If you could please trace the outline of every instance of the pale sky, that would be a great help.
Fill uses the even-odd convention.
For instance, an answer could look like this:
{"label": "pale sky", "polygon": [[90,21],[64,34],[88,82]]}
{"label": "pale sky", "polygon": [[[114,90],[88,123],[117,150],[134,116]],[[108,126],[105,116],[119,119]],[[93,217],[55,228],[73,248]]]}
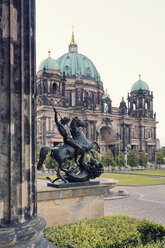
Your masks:
{"label": "pale sky", "polygon": [[74,25],[75,40],[78,45],[78,52],[88,57],[95,65],[100,75],[104,85],[104,89],[107,88],[111,97],[113,106],[118,107],[123,96],[127,101],[127,94],[130,92],[132,84],[138,80],[138,75],[141,74],[141,79],[147,83],[154,96],[154,110],[156,113],[156,118],[159,123],[157,126],[157,138],[160,139],[161,145],[165,145],[165,0],[57,0],[37,0],[37,68],[42,60],[48,57],[48,50],[51,49],[51,57],[55,59],[68,52],[68,46],[71,40],[72,29],[72,25]]}

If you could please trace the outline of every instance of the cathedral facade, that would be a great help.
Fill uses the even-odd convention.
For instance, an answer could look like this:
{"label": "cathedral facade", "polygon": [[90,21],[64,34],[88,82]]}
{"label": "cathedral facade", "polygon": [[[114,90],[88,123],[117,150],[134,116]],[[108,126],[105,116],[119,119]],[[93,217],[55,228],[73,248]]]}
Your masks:
{"label": "cathedral facade", "polygon": [[126,154],[129,149],[134,149],[137,154],[142,151],[147,154],[149,161],[155,161],[156,143],[156,116],[153,110],[153,93],[151,92],[147,83],[141,80],[141,76],[139,74],[139,80],[132,85],[131,92],[128,92],[127,105],[123,98],[118,108],[114,107],[109,94],[104,88],[98,72],[92,61],[84,55],[78,53],[78,47],[74,38],[74,33],[72,33],[72,39],[69,48],[69,52],[55,60],[50,57],[50,51],[48,58],[41,62],[37,75],[37,150],[46,145],[52,147],[59,146],[62,142],[62,138],[59,133],[55,124],[54,117],[54,111],[52,106],[55,106],[60,115],[59,118],[66,116],[71,119],[76,116],[88,122],[88,128],[83,130],[90,142],[97,140],[100,146],[102,155],[104,155],[109,148],[115,157],[121,151]]}

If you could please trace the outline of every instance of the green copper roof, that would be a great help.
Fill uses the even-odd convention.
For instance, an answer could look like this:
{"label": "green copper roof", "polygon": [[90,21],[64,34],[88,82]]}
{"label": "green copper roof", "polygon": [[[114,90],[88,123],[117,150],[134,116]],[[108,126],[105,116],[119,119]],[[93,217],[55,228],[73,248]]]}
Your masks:
{"label": "green copper roof", "polygon": [[50,57],[48,57],[48,58],[44,60],[40,63],[38,71],[45,69],[44,68],[48,70],[59,70],[59,65],[56,60],[55,60]]}
{"label": "green copper roof", "polygon": [[140,79],[138,81],[134,83],[131,89],[131,93],[133,91],[137,91],[141,89],[141,90],[145,90],[150,91],[148,84]]}
{"label": "green copper roof", "polygon": [[[75,45],[71,50],[71,46],[70,48],[70,52],[63,55],[57,59],[57,61],[60,67],[60,70],[62,73],[65,72],[66,77],[77,77],[89,79],[93,80],[97,82],[100,82],[100,76],[96,68],[91,60],[85,56],[76,52],[78,51],[76,50],[77,48]],[[75,48],[76,48],[76,49],[72,49]]]}

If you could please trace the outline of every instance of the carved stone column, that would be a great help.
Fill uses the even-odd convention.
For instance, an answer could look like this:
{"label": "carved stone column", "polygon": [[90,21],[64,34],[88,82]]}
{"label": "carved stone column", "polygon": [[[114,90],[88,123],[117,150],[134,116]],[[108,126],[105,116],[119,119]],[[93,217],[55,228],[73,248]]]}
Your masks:
{"label": "carved stone column", "polygon": [[44,116],[40,119],[42,119],[42,146],[45,146],[46,144],[46,117]]}
{"label": "carved stone column", "polygon": [[122,135],[123,133],[122,138],[123,147],[122,151],[125,152],[127,151],[126,144],[126,126],[123,122],[121,125],[122,129]]}
{"label": "carved stone column", "polygon": [[139,129],[139,133],[140,147],[139,152],[143,152],[143,133],[142,129],[143,131],[143,127],[140,123]]}
{"label": "carved stone column", "polygon": [[45,221],[37,215],[36,183],[35,162],[35,71],[35,0],[1,0],[0,3],[0,247],[48,247],[47,242],[43,237],[42,231],[45,226]]}
{"label": "carved stone column", "polygon": [[93,141],[97,140],[96,139],[96,125],[97,121],[93,121]]}

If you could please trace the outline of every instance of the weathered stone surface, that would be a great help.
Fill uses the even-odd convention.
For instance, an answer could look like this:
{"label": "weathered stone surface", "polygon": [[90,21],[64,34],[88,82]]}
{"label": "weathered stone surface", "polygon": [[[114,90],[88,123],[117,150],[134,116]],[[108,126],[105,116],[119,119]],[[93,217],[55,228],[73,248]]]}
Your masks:
{"label": "weathered stone surface", "polygon": [[90,219],[102,216],[104,215],[104,195],[106,186],[102,186],[98,185],[99,186],[89,186],[66,189],[55,189],[51,190],[47,189],[47,191],[38,191],[37,195],[38,197],[38,211],[39,215],[46,219],[47,225],[50,226],[69,223],[79,220],[86,219]]}
{"label": "weathered stone surface", "polygon": [[47,247],[47,241],[44,239],[42,231],[46,224],[45,220],[41,217],[37,217],[30,221],[15,225],[9,227],[3,228],[0,229],[0,248],[6,248],[13,247],[11,248],[24,247]]}
{"label": "weathered stone surface", "polygon": [[36,184],[35,161],[35,70],[35,0],[4,0],[0,2],[0,172],[0,247],[17,247],[17,243],[19,247],[47,247],[47,243],[43,241],[42,230],[46,223],[37,216]]}

